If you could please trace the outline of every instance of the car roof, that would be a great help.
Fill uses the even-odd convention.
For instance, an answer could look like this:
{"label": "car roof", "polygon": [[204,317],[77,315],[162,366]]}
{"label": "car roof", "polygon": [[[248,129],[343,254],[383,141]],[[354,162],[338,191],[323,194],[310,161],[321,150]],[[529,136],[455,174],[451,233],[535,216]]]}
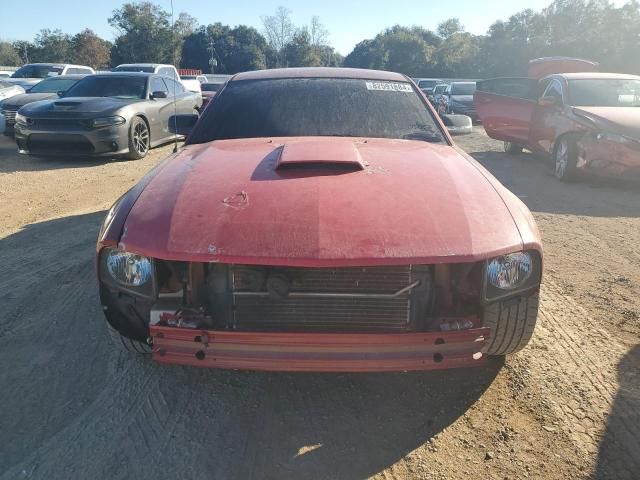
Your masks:
{"label": "car roof", "polygon": [[550,76],[546,78],[555,77],[561,77],[567,80],[588,79],[625,79],[640,80],[640,76],[632,75],[628,74],[612,73],[590,72],[579,72],[577,73],[567,73],[550,75]]}
{"label": "car roof", "polygon": [[64,74],[66,75],[61,75],[50,77],[43,79],[43,81],[46,80],[50,80],[71,79],[80,79],[85,77],[89,75],[87,74]]}
{"label": "car roof", "polygon": [[304,67],[302,68],[287,68],[264,70],[251,71],[237,74],[230,79],[230,81],[256,80],[272,79],[295,78],[340,78],[359,79],[407,82],[407,77],[398,73],[384,71],[363,69],[347,68],[313,67]]}
{"label": "car roof", "polygon": [[134,66],[151,67],[156,68],[160,66],[165,67],[173,67],[173,65],[166,64],[152,63],[128,63],[126,64],[121,64],[115,67],[115,68],[122,67],[130,67]]}
{"label": "car roof", "polygon": [[448,85],[452,85],[469,84],[477,84],[477,82],[475,81],[461,81],[457,82],[452,82]]}
{"label": "car roof", "polygon": [[105,77],[110,76],[120,76],[120,77],[124,76],[141,77],[160,76],[163,78],[167,78],[163,76],[155,73],[149,72],[136,72],[116,71],[114,72],[107,72],[90,75],[93,77],[97,77],[101,76]]}

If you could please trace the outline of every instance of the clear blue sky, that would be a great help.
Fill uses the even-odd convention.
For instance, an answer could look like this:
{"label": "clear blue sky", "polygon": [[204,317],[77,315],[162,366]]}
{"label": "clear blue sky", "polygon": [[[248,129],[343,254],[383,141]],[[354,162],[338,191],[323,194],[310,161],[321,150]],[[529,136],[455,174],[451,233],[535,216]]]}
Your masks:
{"label": "clear blue sky", "polygon": [[[281,0],[244,0],[234,1],[174,0],[174,12],[184,11],[196,17],[201,25],[218,21],[230,25],[245,24],[261,29],[260,16],[271,14],[280,4],[291,10],[294,22],[298,25],[307,23],[312,15],[318,15],[330,33],[330,43],[342,54],[348,54],[355,44],[364,38],[371,38],[385,28],[397,24],[410,26],[416,24],[433,30],[441,20],[453,17],[460,18],[467,31],[477,34],[485,33],[489,26],[497,19],[504,19],[525,8],[541,9],[547,6],[552,0],[500,0],[496,1],[456,0],[433,1],[425,0],[370,0],[366,1],[336,0],[303,1]],[[0,40],[31,40],[41,28],[60,29],[68,33],[76,33],[89,27],[105,39],[113,40],[115,33],[106,20],[112,11],[123,4],[125,0],[66,0],[55,2],[48,0],[3,0]],[[154,2],[169,10],[170,0],[157,0]],[[623,4],[626,0],[614,0],[614,4]]]}

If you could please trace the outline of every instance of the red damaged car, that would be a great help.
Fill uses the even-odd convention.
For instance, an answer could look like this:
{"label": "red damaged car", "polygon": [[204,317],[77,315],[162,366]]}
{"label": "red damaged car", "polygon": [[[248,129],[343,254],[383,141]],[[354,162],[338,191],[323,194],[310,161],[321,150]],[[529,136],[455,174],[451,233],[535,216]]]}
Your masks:
{"label": "red damaged car", "polygon": [[448,131],[414,83],[402,74],[350,69],[282,69],[234,75],[201,116],[177,116],[174,129],[190,134],[184,148],[157,166],[111,207],[98,238],[97,259],[101,301],[108,323],[128,349],[151,352],[157,362],[234,369],[332,371],[401,371],[481,365],[487,354],[502,355],[522,349],[531,338],[536,321],[542,265],[541,239],[533,219],[527,208],[480,165],[454,145]]}
{"label": "red damaged car", "polygon": [[562,180],[570,180],[582,173],[608,177],[640,178],[640,96],[640,76],[593,72],[598,64],[578,59],[548,58],[530,62],[529,78],[498,78],[478,82],[475,97],[476,109],[488,135],[493,138],[504,141],[505,151],[518,154],[523,148],[551,156],[555,163],[555,176]]}

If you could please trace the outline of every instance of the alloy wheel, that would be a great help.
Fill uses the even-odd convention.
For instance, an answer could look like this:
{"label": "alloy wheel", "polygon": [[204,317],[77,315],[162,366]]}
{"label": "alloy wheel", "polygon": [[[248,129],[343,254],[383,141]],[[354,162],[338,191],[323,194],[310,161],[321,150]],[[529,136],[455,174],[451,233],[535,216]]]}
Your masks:
{"label": "alloy wheel", "polygon": [[148,151],[149,147],[149,133],[145,123],[144,122],[140,122],[135,125],[133,135],[133,144],[134,148],[139,155],[144,155]]}
{"label": "alloy wheel", "polygon": [[556,151],[555,160],[555,174],[558,179],[562,179],[566,173],[569,160],[569,148],[566,140],[562,139],[559,144]]}

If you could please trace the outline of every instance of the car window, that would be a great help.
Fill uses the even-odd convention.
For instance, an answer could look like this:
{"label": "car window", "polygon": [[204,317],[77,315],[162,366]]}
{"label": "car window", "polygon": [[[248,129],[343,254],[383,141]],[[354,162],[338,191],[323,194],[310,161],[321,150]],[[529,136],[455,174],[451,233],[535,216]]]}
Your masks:
{"label": "car window", "polygon": [[185,89],[181,82],[175,80],[171,78],[165,78],[165,82],[167,83],[170,93],[170,95],[178,95],[182,93],[184,93]]}
{"label": "car window", "polygon": [[11,78],[46,78],[52,75],[58,75],[62,73],[63,67],[62,66],[40,65],[25,65],[12,74]]}
{"label": "car window", "polygon": [[69,74],[90,74],[92,73],[89,69],[72,67],[70,68],[68,68],[66,73]]}
{"label": "car window", "polygon": [[128,65],[122,65],[116,67],[111,71],[118,72],[137,72],[152,73],[154,72],[154,68],[150,66]]}
{"label": "car window", "polygon": [[64,97],[110,97],[126,99],[142,99],[146,98],[146,90],[147,76],[131,76],[127,77],[119,75],[107,76],[96,76],[92,75],[86,77],[79,81],[65,93]]}
{"label": "car window", "polygon": [[476,83],[455,83],[457,84],[452,84],[451,89],[451,95],[473,95],[476,89]]}
{"label": "car window", "polygon": [[150,92],[152,93],[160,91],[165,92],[169,97],[169,90],[165,82],[162,78],[158,77],[154,77],[151,79]]}
{"label": "car window", "polygon": [[505,77],[481,81],[477,83],[477,90],[497,95],[532,100],[536,100],[539,98],[538,89],[538,83],[536,80],[527,78],[509,78]]}
{"label": "car window", "polygon": [[640,80],[632,79],[580,79],[569,81],[570,104],[574,106],[596,106],[619,107],[636,107],[640,106]]}
{"label": "car window", "polygon": [[73,85],[78,82],[78,79],[60,78],[49,78],[51,79],[46,79],[33,86],[28,93],[55,93],[59,91],[66,91]]}
{"label": "car window", "polygon": [[556,98],[559,102],[563,103],[563,96],[561,84],[558,80],[553,80],[549,85],[543,95],[544,97],[548,97],[547,96]]}
{"label": "car window", "polygon": [[190,138],[190,143],[200,143],[223,139],[266,137],[317,136],[370,137],[421,140],[444,143],[444,137],[423,100],[409,83],[399,82],[367,81],[362,79],[294,78],[237,81],[228,83],[198,123]]}

